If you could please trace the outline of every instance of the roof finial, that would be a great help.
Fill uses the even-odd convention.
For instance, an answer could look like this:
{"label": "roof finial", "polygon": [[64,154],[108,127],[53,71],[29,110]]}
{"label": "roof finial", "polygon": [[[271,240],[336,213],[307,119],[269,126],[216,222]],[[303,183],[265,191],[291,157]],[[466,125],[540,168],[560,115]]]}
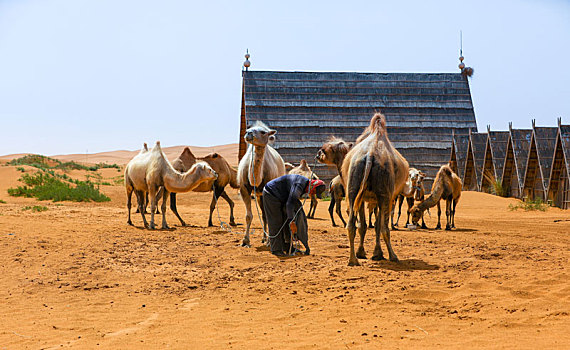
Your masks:
{"label": "roof finial", "polygon": [[535,119],[533,119],[531,120],[532,124],[532,127],[534,130],[535,126]]}
{"label": "roof finial", "polygon": [[487,132],[490,133],[490,124],[488,124],[487,127]]}
{"label": "roof finial", "polygon": [[244,66],[246,71],[248,71],[249,66],[250,68],[251,62],[249,61],[250,55],[248,51],[248,49],[246,49],[246,53],[245,56],[246,60],[244,61],[243,66]]}
{"label": "roof finial", "polygon": [[563,118],[559,117],[558,118],[558,125],[560,128],[561,124],[561,119]]}
{"label": "roof finial", "polygon": [[470,77],[472,76],[474,71],[472,67],[466,67],[464,61],[464,57],[462,51],[462,32],[460,29],[460,58],[459,56],[460,63],[458,66],[461,71],[461,74],[465,76]]}
{"label": "roof finial", "polygon": [[509,131],[512,131],[512,123],[510,120],[509,125]]}

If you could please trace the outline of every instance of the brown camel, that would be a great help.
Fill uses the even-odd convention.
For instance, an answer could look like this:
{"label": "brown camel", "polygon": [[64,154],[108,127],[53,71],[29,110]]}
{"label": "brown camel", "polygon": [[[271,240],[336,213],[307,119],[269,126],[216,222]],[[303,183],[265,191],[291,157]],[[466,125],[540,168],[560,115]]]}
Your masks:
{"label": "brown camel", "polygon": [[[319,178],[311,169],[308,165],[305,159],[302,159],[299,166],[295,167],[288,171],[289,174],[294,174],[301,175],[310,179],[311,180]],[[310,195],[311,202],[309,211],[306,218],[314,218],[314,216],[318,202],[316,194]]]}
{"label": "brown camel", "polygon": [[[237,181],[237,171],[231,167],[227,161],[222,156],[217,153],[211,153],[202,158],[198,158],[194,156],[189,148],[185,147],[183,151],[179,157],[173,161],[172,165],[177,171],[184,172],[191,168],[197,161],[204,161],[218,174],[218,178],[214,181],[206,182],[201,184],[191,191],[196,192],[208,192],[213,191],[208,222],[208,226],[213,226],[212,219],[212,215],[220,196],[228,202],[230,209],[230,218],[229,225],[236,226],[233,213],[234,207],[234,203],[224,189],[228,184],[233,188],[239,189]],[[170,208],[179,220],[182,226],[186,226],[186,224],[180,216],[177,210],[176,193],[170,193]]]}
{"label": "brown camel", "polygon": [[350,247],[349,266],[360,265],[357,258],[366,258],[363,244],[366,231],[366,225],[359,224],[360,244],[357,252],[355,255],[354,242],[356,231],[356,215],[359,214],[361,224],[365,220],[364,201],[377,203],[379,214],[376,218],[375,230],[376,234],[376,242],[372,260],[379,260],[384,259],[380,243],[380,233],[384,239],[391,261],[399,261],[391,246],[389,223],[390,214],[395,197],[400,193],[404,186],[408,177],[408,163],[405,159],[392,145],[387,136],[385,117],[380,113],[376,113],[372,118],[368,127],[357,140],[357,144],[348,152],[342,166],[342,175],[346,183],[346,189],[349,206],[349,217],[347,225]]}
{"label": "brown camel", "polygon": [[442,199],[446,200],[446,215],[447,219],[446,230],[450,230],[455,227],[455,213],[456,207],[461,195],[462,183],[460,178],[454,173],[449,165],[443,165],[438,172],[434,181],[432,188],[432,193],[423,201],[417,204],[410,210],[412,217],[412,223],[416,225],[425,210],[434,206],[437,205],[438,211],[438,223],[435,229],[441,229],[441,221],[440,223],[441,211],[440,202]]}
{"label": "brown camel", "polygon": [[342,200],[345,196],[345,192],[340,174],[332,179],[329,186],[329,190],[331,198],[328,211],[330,215],[333,227],[337,226],[334,220],[333,212],[334,212],[336,206],[336,212],[343,224],[343,228],[347,224],[342,216],[341,207]]}
{"label": "brown camel", "polygon": [[[342,165],[347,153],[348,153],[354,144],[345,142],[342,138],[332,137],[323,144],[323,145],[317,154],[317,160],[321,163],[334,166],[337,168],[340,177],[340,181],[335,185],[337,193],[345,193],[345,182],[342,176]],[[374,227],[372,221],[372,214],[377,212],[376,204],[372,202],[368,204],[370,229]],[[334,203],[337,204],[337,213],[341,212],[340,205],[341,202],[334,198]],[[329,212],[332,212],[333,203],[329,204]],[[345,220],[341,218],[345,227],[346,225]],[[333,200],[331,188],[331,203]],[[333,226],[336,226],[333,219]],[[364,221],[364,225],[366,225],[366,221]]]}

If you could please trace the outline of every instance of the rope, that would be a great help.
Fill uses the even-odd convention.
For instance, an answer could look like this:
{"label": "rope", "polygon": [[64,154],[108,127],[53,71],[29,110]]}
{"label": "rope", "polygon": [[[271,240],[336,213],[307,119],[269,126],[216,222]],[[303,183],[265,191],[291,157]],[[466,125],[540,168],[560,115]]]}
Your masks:
{"label": "rope", "polygon": [[221,219],[220,212],[219,214],[218,197],[216,196],[215,185],[214,183],[212,186],[213,196],[215,200],[215,206],[217,213],[218,219],[220,224],[220,228],[225,231],[232,233],[234,233],[230,225]]}

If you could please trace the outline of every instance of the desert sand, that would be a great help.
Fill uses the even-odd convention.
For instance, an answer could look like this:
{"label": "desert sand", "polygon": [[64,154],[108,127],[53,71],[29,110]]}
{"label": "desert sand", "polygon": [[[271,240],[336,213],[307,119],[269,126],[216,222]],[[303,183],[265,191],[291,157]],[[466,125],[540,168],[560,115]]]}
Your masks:
{"label": "desert sand", "polygon": [[[241,225],[228,232],[218,227],[206,228],[210,195],[193,193],[178,195],[179,212],[191,226],[182,228],[169,210],[167,218],[173,230],[143,230],[140,214],[133,214],[135,228],[126,224],[125,190],[121,184],[100,187],[113,200],[105,203],[56,203],[10,197],[5,190],[18,184],[20,173],[14,167],[0,166],[0,210],[0,349],[59,349],[63,348],[146,349],[201,349],[208,348],[265,349],[299,348],[306,349],[423,348],[570,349],[570,212],[551,207],[545,212],[510,211],[507,206],[518,201],[475,192],[464,192],[456,212],[457,230],[449,231],[399,229],[392,232],[392,244],[401,262],[361,260],[362,267],[348,267],[348,243],[345,228],[331,226],[326,201],[319,204],[314,221],[309,219],[311,256],[275,258],[261,242],[260,225],[255,217],[251,248],[238,247],[244,228],[244,206],[235,189],[228,192],[236,202],[236,221]],[[109,181],[123,174],[115,169],[104,169],[97,171]],[[372,256],[374,233],[369,228],[366,241],[367,255]],[[227,222],[229,214],[226,201],[219,202],[221,219]],[[23,211],[22,207],[40,204],[49,208],[43,212]],[[432,229],[437,221],[434,208],[426,222]],[[75,171],[70,175],[82,179],[87,172]],[[113,163],[125,163],[118,159],[106,159]]]}

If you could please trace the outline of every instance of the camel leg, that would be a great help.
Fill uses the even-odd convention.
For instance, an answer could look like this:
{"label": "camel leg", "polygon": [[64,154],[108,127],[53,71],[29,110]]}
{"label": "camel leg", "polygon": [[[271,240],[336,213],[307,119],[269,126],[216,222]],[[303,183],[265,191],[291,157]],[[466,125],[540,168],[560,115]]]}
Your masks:
{"label": "camel leg", "polygon": [[246,232],[241,245],[245,247],[249,247],[250,245],[250,234],[249,232],[253,217],[252,211],[251,208],[251,194],[243,187],[241,188],[240,189],[240,194],[244,203],[246,207]]}
{"label": "camel leg", "polygon": [[424,229],[428,229],[427,225],[425,223],[424,218],[424,214],[422,211],[422,217],[421,215],[422,223],[421,228]]}
{"label": "camel leg", "polygon": [[162,229],[168,229],[170,228],[167,223],[166,218],[166,210],[168,201],[168,197],[169,193],[163,186],[162,195],[162,203],[161,207],[162,215]]}
{"label": "camel leg", "polygon": [[[399,195],[397,200],[398,202],[398,215],[395,223],[392,224],[392,229],[395,229],[395,227],[398,227],[400,216],[401,218],[401,210],[404,199],[404,197],[403,195]],[[408,216],[408,221],[409,219],[409,214]],[[393,217],[393,214],[392,215]]]}
{"label": "camel leg", "polygon": [[171,194],[170,192],[170,208],[175,215],[179,220],[181,224],[181,226],[187,226],[186,224],[179,214],[177,210],[176,193],[172,192]]}
{"label": "camel leg", "polygon": [[351,266],[359,266],[360,264],[357,259],[355,254],[354,245],[354,241],[356,233],[356,216],[353,210],[350,210],[349,213],[347,228],[348,235],[350,248],[350,255],[348,265]]}
{"label": "camel leg", "polygon": [[440,215],[441,217],[441,208],[439,200],[437,204],[438,214],[438,222],[436,227],[435,228],[436,230],[440,230],[441,228]]}
{"label": "camel leg", "polygon": [[455,216],[457,201],[456,199],[453,200],[452,213],[452,228],[456,228],[455,223]]}
{"label": "camel leg", "polygon": [[446,230],[451,230],[451,214],[452,216],[451,207],[451,200],[446,200],[446,215],[447,221],[446,226]]}
{"label": "camel leg", "polygon": [[[413,196],[411,197],[406,198],[407,203],[408,207],[407,211],[407,215],[406,228],[409,224],[410,210],[413,206],[414,204],[414,200]],[[422,218],[423,220],[423,216],[422,214]],[[401,205],[400,206],[401,208]]]}
{"label": "camel leg", "polygon": [[365,211],[364,204],[360,206],[359,212],[359,216],[361,219],[361,223],[358,227],[359,234],[360,236],[360,240],[359,247],[356,253],[356,257],[362,259],[366,259],[366,255],[364,247],[364,243],[365,235],[367,230],[367,226],[365,220],[366,215]]}
{"label": "camel leg", "polygon": [[156,228],[155,223],[155,213],[157,208],[158,200],[158,195],[157,197],[158,190],[157,186],[151,184],[149,187],[149,199],[151,212],[150,213],[151,217],[149,229],[154,229]]}
{"label": "camel leg", "polygon": [[230,208],[230,216],[229,225],[233,226],[237,226],[235,222],[233,211],[234,211],[234,203],[233,201],[226,192],[224,189],[221,194],[221,197],[224,198],[227,202]]}
{"label": "camel leg", "polygon": [[144,192],[140,191],[135,191],[135,193],[137,197],[137,199],[139,211],[142,217],[145,229],[146,228],[150,227],[149,226],[147,222],[145,217],[144,204],[145,201],[144,200],[145,195]]}
{"label": "camel leg", "polygon": [[131,220],[131,201],[133,189],[132,187],[128,187],[127,190],[127,199],[128,217],[127,224],[131,225],[132,226],[133,224]]}
{"label": "camel leg", "polygon": [[[371,259],[377,261],[381,260],[385,260],[380,244],[380,236],[384,222],[383,221],[383,217],[382,210],[380,210],[380,216],[379,214],[376,218],[375,231],[375,236],[376,240],[373,255]],[[393,214],[393,211],[390,212]],[[392,218],[393,220],[393,215]]]}
{"label": "camel leg", "polygon": [[336,203],[334,194],[331,193],[331,198],[328,210],[329,212],[333,227],[335,227],[337,226],[334,220],[334,216],[333,215]]}
{"label": "camel leg", "polygon": [[392,261],[397,262],[398,258],[394,252],[391,245],[389,225],[389,210],[390,206],[388,203],[384,203],[384,205],[380,209],[381,223],[383,220],[384,224],[381,227],[381,232],[389,254],[389,260]]}
{"label": "camel leg", "polygon": [[310,198],[311,198],[311,205],[309,215],[308,217],[310,218],[314,218],[314,217],[318,203],[318,201],[316,197],[317,196],[313,194]]}
{"label": "camel leg", "polygon": [[217,203],[220,197],[223,190],[223,188],[221,189],[217,187],[214,187],[214,189],[210,206],[210,209],[208,223],[208,227],[213,227],[212,216],[213,213],[216,208]]}
{"label": "camel leg", "polygon": [[343,227],[346,227],[346,223],[342,215],[341,206],[342,208],[342,200],[339,200],[336,204],[336,212],[337,214],[340,218],[343,223]]}
{"label": "camel leg", "polygon": [[370,228],[374,228],[374,225],[372,220],[372,216],[375,211],[376,207],[372,208],[369,203],[368,207],[369,215],[369,223],[368,227]]}

